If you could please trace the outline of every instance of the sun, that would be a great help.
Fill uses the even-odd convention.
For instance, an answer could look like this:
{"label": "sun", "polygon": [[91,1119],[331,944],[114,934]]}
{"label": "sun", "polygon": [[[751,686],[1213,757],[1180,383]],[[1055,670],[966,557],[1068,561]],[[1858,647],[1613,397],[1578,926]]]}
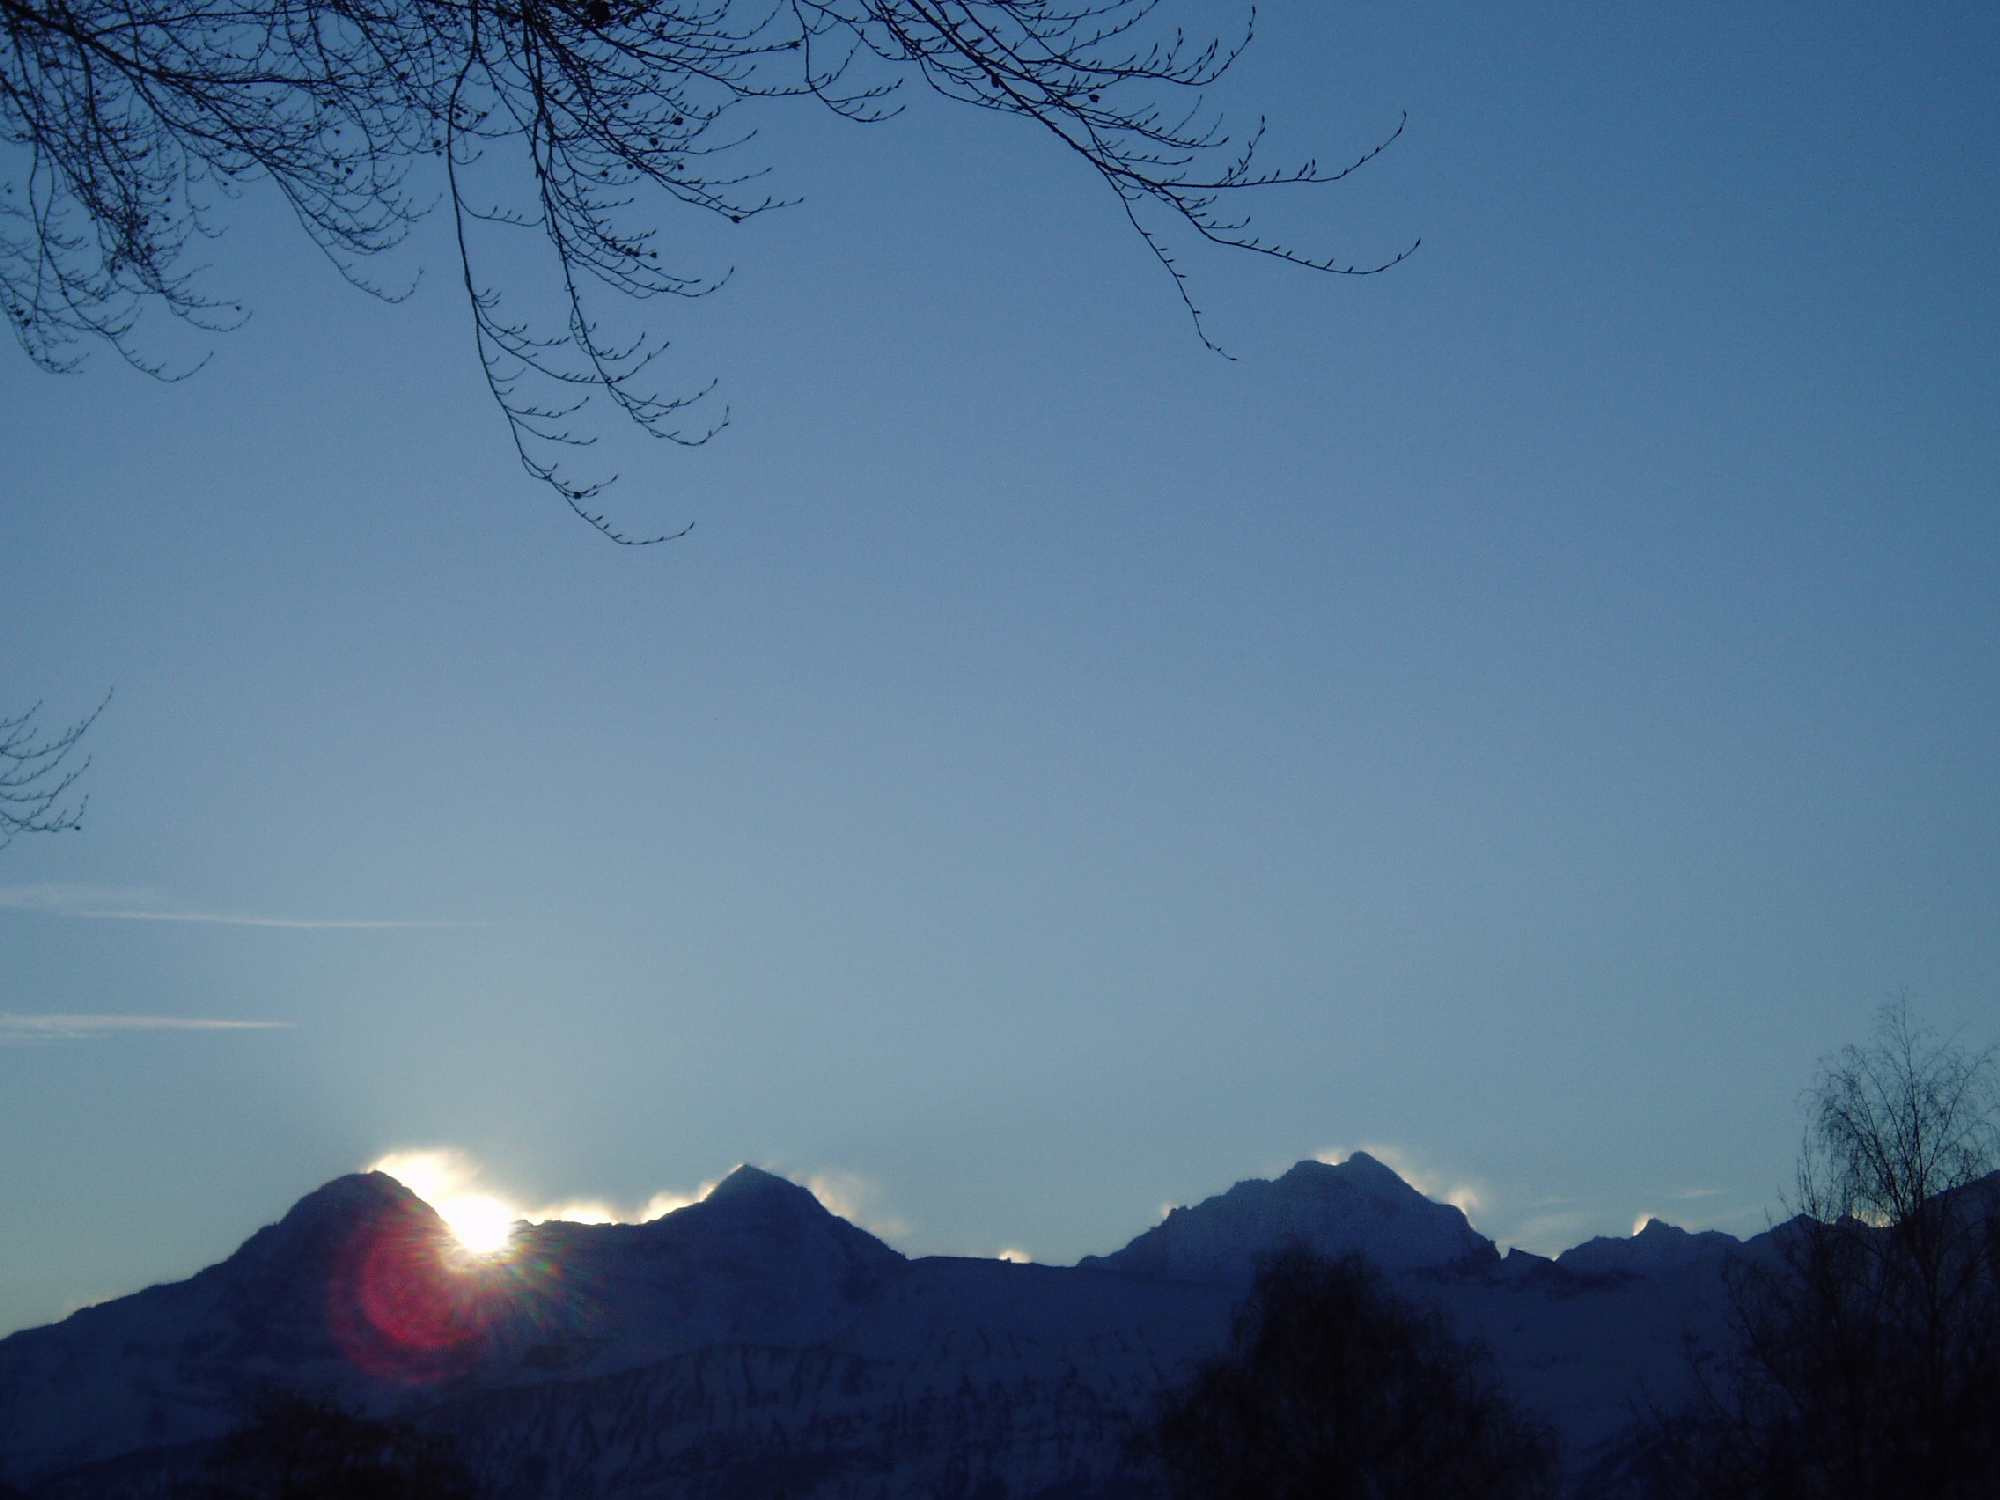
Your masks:
{"label": "sun", "polygon": [[501,1200],[485,1194],[465,1193],[451,1196],[432,1204],[463,1249],[475,1255],[494,1255],[505,1249],[510,1241],[518,1216],[514,1208]]}
{"label": "sun", "polygon": [[510,1243],[515,1223],[523,1217],[515,1205],[491,1194],[473,1189],[479,1172],[460,1152],[445,1149],[393,1152],[371,1163],[369,1169],[389,1174],[432,1207],[466,1253],[478,1257],[491,1257],[505,1250]]}

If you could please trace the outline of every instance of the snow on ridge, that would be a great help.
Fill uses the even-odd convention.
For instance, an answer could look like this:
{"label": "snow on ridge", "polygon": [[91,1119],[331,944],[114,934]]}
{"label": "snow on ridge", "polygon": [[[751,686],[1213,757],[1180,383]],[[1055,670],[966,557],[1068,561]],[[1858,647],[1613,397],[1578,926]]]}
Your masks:
{"label": "snow on ridge", "polygon": [[1652,1273],[1715,1261],[1741,1248],[1741,1240],[1717,1230],[1692,1232],[1656,1218],[1648,1218],[1638,1232],[1629,1237],[1599,1236],[1562,1252],[1554,1260],[1564,1270],[1586,1274],[1620,1273],[1629,1274]]}
{"label": "snow on ridge", "polygon": [[1276,1180],[1249,1179],[1190,1208],[1178,1209],[1111,1255],[1083,1258],[1082,1266],[1187,1280],[1241,1280],[1250,1275],[1259,1257],[1294,1241],[1325,1254],[1360,1252],[1390,1270],[1432,1269],[1498,1263],[1494,1243],[1476,1232],[1458,1207],[1429,1200],[1379,1160],[1358,1151],[1338,1165],[1303,1159]]}

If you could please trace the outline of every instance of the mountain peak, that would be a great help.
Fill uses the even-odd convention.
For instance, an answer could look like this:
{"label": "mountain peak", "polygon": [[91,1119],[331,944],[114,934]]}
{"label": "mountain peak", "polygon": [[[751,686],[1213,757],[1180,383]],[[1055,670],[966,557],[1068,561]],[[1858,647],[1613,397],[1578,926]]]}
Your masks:
{"label": "mountain peak", "polygon": [[655,1245],[677,1245],[718,1263],[728,1263],[732,1275],[774,1275],[796,1293],[804,1265],[842,1285],[841,1297],[859,1293],[869,1275],[901,1263],[904,1258],[864,1230],[829,1210],[810,1190],[775,1173],[744,1164],[732,1171],[699,1202],[650,1222],[644,1229]]}
{"label": "mountain peak", "polygon": [[1632,1274],[1651,1273],[1715,1259],[1740,1247],[1734,1237],[1713,1230],[1692,1232],[1653,1216],[1629,1237],[1601,1236],[1566,1250],[1556,1257],[1556,1263],[1565,1270],[1594,1274]]}
{"label": "mountain peak", "polygon": [[1393,1170],[1364,1150],[1357,1150],[1348,1154],[1341,1162],[1333,1164],[1338,1167],[1351,1168],[1362,1170],[1374,1169],[1395,1176],[1402,1180]]}
{"label": "mountain peak", "polygon": [[448,1240],[450,1232],[434,1208],[385,1172],[349,1172],[307,1193],[275,1224],[267,1224],[240,1245],[227,1263],[242,1268],[288,1264],[324,1267],[363,1226],[394,1224],[415,1237]]}
{"label": "mountain peak", "polygon": [[1422,1194],[1390,1167],[1364,1151],[1354,1151],[1336,1164],[1312,1157],[1297,1162],[1277,1181],[1298,1186],[1310,1186],[1337,1181],[1373,1193],[1388,1193],[1393,1196],[1408,1195],[1421,1198]]}
{"label": "mountain peak", "polygon": [[303,1196],[286,1215],[287,1219],[302,1215],[315,1216],[321,1213],[338,1213],[385,1207],[406,1207],[423,1201],[399,1179],[378,1169],[341,1175]]}
{"label": "mountain peak", "polygon": [[1377,1159],[1358,1151],[1337,1165],[1315,1160],[1301,1160],[1276,1180],[1250,1179],[1191,1208],[1179,1210],[1108,1257],[1086,1257],[1084,1265],[1184,1280],[1236,1281],[1250,1274],[1259,1257],[1294,1242],[1326,1255],[1358,1252],[1391,1269],[1434,1268],[1499,1259],[1493,1243],[1474,1231],[1459,1208],[1431,1201]]}
{"label": "mountain peak", "polygon": [[828,1212],[809,1190],[773,1172],[743,1163],[726,1175],[707,1195],[703,1202],[707,1204],[764,1204],[787,1206],[796,1212],[809,1208],[822,1215]]}
{"label": "mountain peak", "polygon": [[737,1166],[722,1178],[707,1196],[712,1199],[743,1191],[767,1190],[773,1187],[793,1188],[797,1186],[780,1175],[748,1163],[744,1163]]}
{"label": "mountain peak", "polygon": [[254,1257],[280,1252],[292,1253],[312,1247],[324,1248],[329,1242],[352,1231],[361,1222],[392,1216],[417,1221],[423,1228],[446,1232],[434,1209],[396,1178],[379,1171],[341,1175],[300,1198],[278,1222],[256,1232],[236,1253]]}

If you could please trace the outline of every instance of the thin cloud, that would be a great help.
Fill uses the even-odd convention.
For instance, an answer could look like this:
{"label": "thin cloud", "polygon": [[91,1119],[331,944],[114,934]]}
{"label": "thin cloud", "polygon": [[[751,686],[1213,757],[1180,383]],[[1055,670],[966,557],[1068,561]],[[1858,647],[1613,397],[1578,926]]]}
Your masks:
{"label": "thin cloud", "polygon": [[1722,1196],[1726,1190],[1716,1187],[1694,1187],[1671,1192],[1668,1196],[1675,1200],[1681,1201],[1698,1200]]}
{"label": "thin cloud", "polygon": [[170,912],[135,910],[93,909],[69,911],[62,914],[78,918],[119,921],[190,923],[241,927],[305,930],[394,930],[439,929],[481,926],[486,924],[475,922],[416,919],[330,919],[269,916],[239,913],[201,912]]}
{"label": "thin cloud", "polygon": [[258,1030],[291,1029],[293,1022],[259,1019],[207,1018],[154,1015],[69,1013],[26,1013],[0,1012],[0,1045],[27,1045],[65,1041],[88,1040],[114,1034],[170,1032],[228,1032]]}
{"label": "thin cloud", "polygon": [[18,910],[74,919],[143,922],[181,923],[290,930],[414,930],[480,927],[484,922],[421,919],[299,917],[256,913],[169,909],[151,900],[147,893],[130,889],[78,886],[42,885],[0,887],[0,909]]}

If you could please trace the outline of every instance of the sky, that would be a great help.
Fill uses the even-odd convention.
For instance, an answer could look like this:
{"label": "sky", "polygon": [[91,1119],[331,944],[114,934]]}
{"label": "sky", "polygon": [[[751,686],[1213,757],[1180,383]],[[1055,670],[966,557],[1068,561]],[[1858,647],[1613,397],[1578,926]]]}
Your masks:
{"label": "sky", "polygon": [[0,853],[0,1332],[212,1264],[318,1184],[398,1152],[449,1151],[462,1179],[516,1205],[674,1203],[747,1160],[804,1182],[907,1253],[1099,1254],[1234,1181],[1365,1145],[1505,1243],[1548,1252],[1647,1216],[1749,1234],[1783,1213],[1812,1069],[1895,996],[1970,1045],[2000,1040],[2000,743],[1999,13],[1950,5],[1273,5],[1217,103],[1299,155],[1354,156],[1408,113],[1407,134],[1356,179],[1274,206],[1284,237],[1367,261],[1424,242],[1389,274],[1344,280],[1184,247],[1221,358],[1205,349],[1106,190],[1015,120],[932,107],[871,129],[774,109],[760,149],[799,206],[731,228],[671,226],[737,272],[723,294],[663,316],[673,375],[719,382],[732,425],[699,451],[608,437],[614,520],[689,537],[641,552],[610,547],[519,471],[482,385],[437,221],[398,263],[426,277],[394,308],[356,295],[253,193],[213,254],[215,281],[254,310],[193,379],[159,385],[102,354],[62,379],[1,358],[0,707],[73,719],[116,690],[90,735],[86,827]]}

